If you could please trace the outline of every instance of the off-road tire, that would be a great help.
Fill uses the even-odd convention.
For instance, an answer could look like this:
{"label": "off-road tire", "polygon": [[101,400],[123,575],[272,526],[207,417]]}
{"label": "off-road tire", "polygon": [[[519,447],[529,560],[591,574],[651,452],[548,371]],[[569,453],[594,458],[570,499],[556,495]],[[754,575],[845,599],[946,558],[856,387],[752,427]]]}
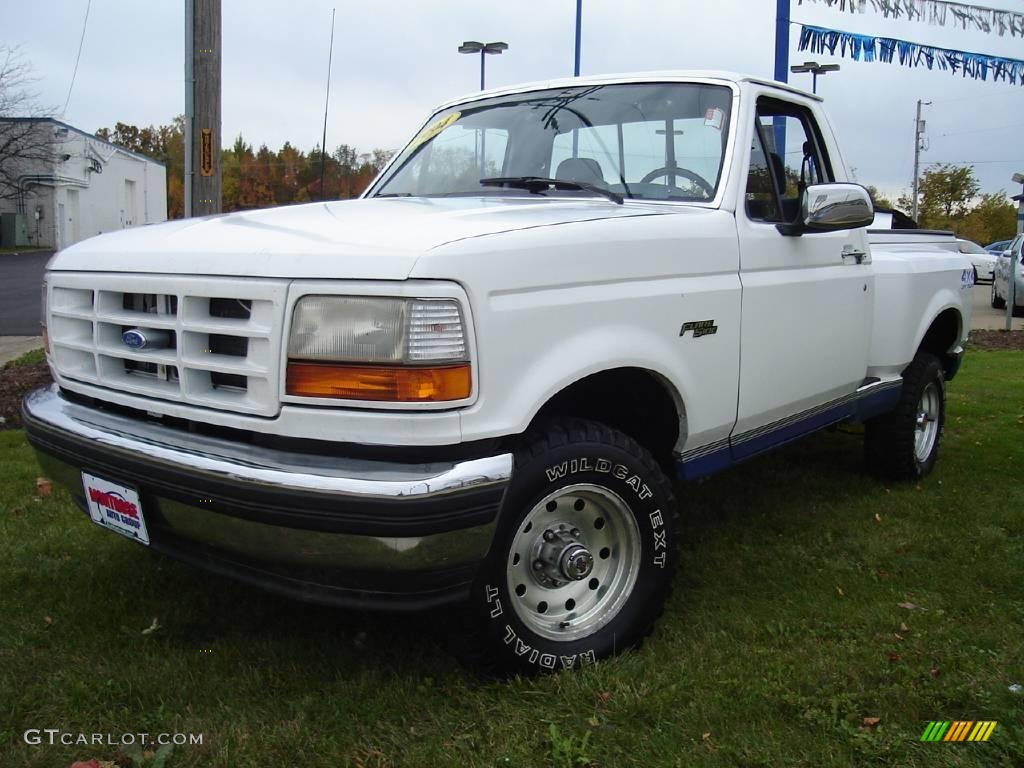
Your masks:
{"label": "off-road tire", "polygon": [[[472,589],[468,614],[469,628],[462,656],[476,668],[497,675],[529,675],[582,666],[636,646],[651,632],[670,593],[679,551],[679,515],[671,484],[653,456],[627,435],[592,420],[567,419],[549,425],[525,440],[523,449],[517,452],[512,480],[502,505],[494,540]],[[561,589],[581,589],[579,615],[561,612],[577,606],[574,600],[552,608],[549,616],[530,613],[547,597],[561,595],[538,581],[545,579],[529,545],[545,547],[541,538],[557,524],[552,519],[566,514],[578,522],[569,524],[583,546],[602,548],[594,552],[592,576],[607,576],[607,581],[594,588],[595,578],[569,581]],[[556,612],[568,620],[569,630],[543,625],[555,621]],[[617,504],[606,524],[601,516],[601,503]],[[563,641],[561,631],[589,633]],[[572,494],[582,494],[590,488],[590,503]],[[615,536],[620,529],[624,538],[616,551]],[[630,582],[624,573],[634,573],[631,587],[622,586]],[[613,608],[606,601],[618,594]],[[591,605],[589,624],[584,605]],[[541,524],[534,532],[532,520]]]}
{"label": "off-road tire", "polygon": [[[945,421],[945,374],[937,356],[920,350],[903,374],[903,385],[898,405],[890,412],[865,422],[865,459],[869,471],[880,479],[910,481],[919,480],[931,471],[937,458]],[[934,425],[934,437],[924,455],[919,455],[918,441],[921,406],[926,389],[938,396]]]}

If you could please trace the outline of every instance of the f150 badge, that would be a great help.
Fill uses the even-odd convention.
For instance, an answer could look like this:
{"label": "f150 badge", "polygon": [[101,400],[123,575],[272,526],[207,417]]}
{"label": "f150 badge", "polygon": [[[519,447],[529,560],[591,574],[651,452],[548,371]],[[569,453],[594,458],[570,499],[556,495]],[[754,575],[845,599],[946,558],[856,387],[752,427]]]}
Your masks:
{"label": "f150 badge", "polygon": [[692,331],[694,339],[699,338],[703,336],[716,334],[718,329],[713,319],[709,320],[691,321],[684,322],[678,336],[683,337],[687,331]]}

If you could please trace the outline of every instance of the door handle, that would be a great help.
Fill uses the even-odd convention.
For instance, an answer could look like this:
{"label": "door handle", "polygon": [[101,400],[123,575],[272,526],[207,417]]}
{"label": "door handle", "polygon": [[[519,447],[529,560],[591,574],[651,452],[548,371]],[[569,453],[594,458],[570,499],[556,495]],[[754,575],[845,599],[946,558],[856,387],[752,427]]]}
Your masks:
{"label": "door handle", "polygon": [[871,263],[871,257],[867,252],[850,245],[844,245],[842,252],[841,257],[844,264],[860,264]]}

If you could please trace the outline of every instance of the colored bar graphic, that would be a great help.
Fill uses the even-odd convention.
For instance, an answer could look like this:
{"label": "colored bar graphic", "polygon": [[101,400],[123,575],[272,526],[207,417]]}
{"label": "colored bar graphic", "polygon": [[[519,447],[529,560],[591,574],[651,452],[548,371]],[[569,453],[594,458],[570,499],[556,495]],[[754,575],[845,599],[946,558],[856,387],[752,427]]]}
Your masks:
{"label": "colored bar graphic", "polygon": [[968,728],[974,723],[970,721],[956,721],[945,738],[946,741],[962,741],[967,732]]}
{"label": "colored bar graphic", "polygon": [[921,736],[919,741],[926,742],[962,742],[966,741],[973,742],[988,741],[998,721],[930,721]]}
{"label": "colored bar graphic", "polygon": [[928,725],[921,737],[921,741],[940,741],[946,732],[950,725],[949,721],[931,721]]}

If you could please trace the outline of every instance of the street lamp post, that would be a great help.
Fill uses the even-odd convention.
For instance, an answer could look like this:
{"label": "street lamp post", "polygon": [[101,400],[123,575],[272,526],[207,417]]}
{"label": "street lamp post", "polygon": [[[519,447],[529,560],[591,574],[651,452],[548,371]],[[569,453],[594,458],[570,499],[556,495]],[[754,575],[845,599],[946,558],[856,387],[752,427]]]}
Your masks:
{"label": "street lamp post", "polygon": [[812,73],[812,93],[816,94],[817,80],[819,75],[822,75],[840,70],[840,64],[819,64],[816,62],[811,61],[798,65],[794,65],[789,68],[792,73]]}
{"label": "street lamp post", "polygon": [[575,36],[574,77],[579,77],[580,73],[581,47],[582,6],[583,0],[577,0],[576,13]]}
{"label": "street lamp post", "polygon": [[485,55],[497,55],[508,49],[508,44],[504,42],[497,42],[483,43],[476,41],[465,41],[458,47],[458,52],[464,54],[480,54],[480,89],[485,90]]}

